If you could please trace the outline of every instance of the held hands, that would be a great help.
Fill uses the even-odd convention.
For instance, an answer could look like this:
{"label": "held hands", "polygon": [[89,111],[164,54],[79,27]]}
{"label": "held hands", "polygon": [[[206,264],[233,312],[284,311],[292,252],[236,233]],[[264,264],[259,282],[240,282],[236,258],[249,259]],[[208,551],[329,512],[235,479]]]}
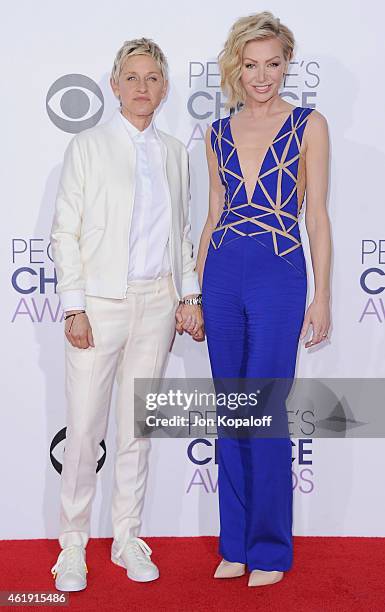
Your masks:
{"label": "held hands", "polygon": [[179,334],[182,335],[184,331],[190,334],[195,341],[203,341],[205,336],[204,331],[204,327],[202,309],[200,305],[191,305],[182,303],[178,307],[175,314],[176,322],[176,329]]}
{"label": "held hands", "polygon": [[72,311],[67,311],[65,316],[77,313],[76,316],[71,316],[65,320],[65,334],[69,342],[76,348],[86,349],[90,347],[95,347],[94,343],[92,331],[87,314],[80,311],[74,310]]}
{"label": "held hands", "polygon": [[307,334],[311,323],[312,327],[312,338],[305,343],[305,348],[308,348],[326,340],[330,324],[330,317],[329,300],[327,299],[320,300],[314,299],[312,303],[309,306],[305,315],[300,337],[301,341]]}

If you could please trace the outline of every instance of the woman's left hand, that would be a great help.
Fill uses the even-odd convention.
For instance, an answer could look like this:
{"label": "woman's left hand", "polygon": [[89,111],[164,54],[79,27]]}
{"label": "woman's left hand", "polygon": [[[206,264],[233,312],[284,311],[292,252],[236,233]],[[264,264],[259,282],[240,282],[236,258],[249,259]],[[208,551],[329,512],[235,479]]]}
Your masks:
{"label": "woman's left hand", "polygon": [[176,312],[176,329],[180,335],[185,331],[191,335],[194,340],[201,341],[204,339],[204,326],[201,306],[197,305],[180,304]]}
{"label": "woman's left hand", "polygon": [[300,341],[304,338],[308,332],[310,324],[312,327],[312,336],[310,340],[305,343],[305,348],[308,348],[317,344],[325,340],[327,337],[330,325],[330,313],[329,300],[317,300],[315,299],[309,306],[306,312],[300,336]]}

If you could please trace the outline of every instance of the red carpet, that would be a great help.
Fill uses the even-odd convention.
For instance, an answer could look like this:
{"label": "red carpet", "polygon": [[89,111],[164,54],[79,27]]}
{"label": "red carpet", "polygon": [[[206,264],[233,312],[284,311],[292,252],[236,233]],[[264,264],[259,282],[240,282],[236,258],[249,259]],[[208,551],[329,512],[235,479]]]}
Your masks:
{"label": "red carpet", "polygon": [[[268,587],[247,588],[247,576],[231,580],[213,580],[212,575],[219,558],[217,554],[217,538],[210,537],[195,538],[145,538],[154,551],[152,558],[160,567],[161,576],[159,580],[145,584],[134,583],[127,578],[124,569],[114,565],[109,560],[112,539],[91,539],[87,545],[88,585],[86,591],[70,594],[70,605],[66,607],[25,606],[12,609],[59,609],[75,611],[176,611],[180,612],[261,610],[269,612],[349,612],[353,611],[378,612],[385,610],[385,538],[357,538],[295,537],[295,562],[292,570],[286,574],[282,582]],[[54,590],[50,570],[60,550],[57,540],[2,540],[0,544],[0,591],[37,591]]]}

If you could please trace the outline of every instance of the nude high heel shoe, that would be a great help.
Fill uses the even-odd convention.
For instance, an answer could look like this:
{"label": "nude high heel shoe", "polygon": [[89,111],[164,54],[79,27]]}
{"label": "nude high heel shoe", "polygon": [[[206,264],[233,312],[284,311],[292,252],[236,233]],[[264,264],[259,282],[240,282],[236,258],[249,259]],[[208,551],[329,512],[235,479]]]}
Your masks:
{"label": "nude high heel shoe", "polygon": [[245,573],[245,564],[237,562],[230,562],[222,559],[216,570],[214,574],[214,578],[233,578],[243,576]]}
{"label": "nude high heel shoe", "polygon": [[255,569],[250,574],[248,584],[251,587],[269,585],[274,584],[282,580],[284,573],[280,571],[267,571]]}

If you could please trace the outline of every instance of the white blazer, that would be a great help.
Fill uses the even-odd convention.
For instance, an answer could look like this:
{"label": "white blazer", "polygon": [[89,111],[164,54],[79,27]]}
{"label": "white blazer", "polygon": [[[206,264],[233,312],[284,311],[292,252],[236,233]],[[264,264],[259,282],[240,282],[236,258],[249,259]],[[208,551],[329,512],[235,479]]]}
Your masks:
{"label": "white blazer", "polygon": [[[128,136],[118,110],[108,122],[83,131],[71,140],[66,151],[56,201],[56,205],[51,234],[52,252],[58,279],[57,290],[59,294],[68,291],[83,291],[86,295],[122,299],[126,296],[129,252],[128,243],[134,201],[136,153],[134,144]],[[159,136],[166,146],[167,154],[164,166],[169,190],[169,203],[171,211],[171,223],[169,241],[171,272],[176,293],[179,298],[192,293],[201,293],[193,257],[193,246],[190,238],[188,153],[185,146],[177,139],[157,129]]]}

